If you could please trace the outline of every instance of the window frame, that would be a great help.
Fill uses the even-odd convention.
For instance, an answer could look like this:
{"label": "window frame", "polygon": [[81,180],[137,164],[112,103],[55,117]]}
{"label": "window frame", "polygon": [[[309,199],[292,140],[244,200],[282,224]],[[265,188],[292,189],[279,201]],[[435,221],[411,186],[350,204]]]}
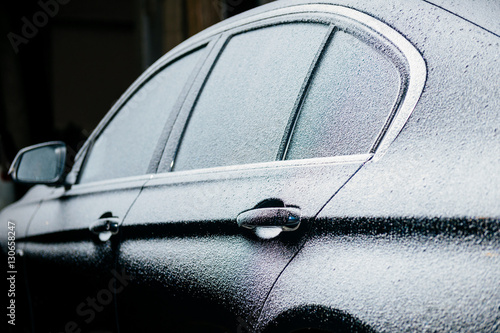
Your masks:
{"label": "window frame", "polygon": [[[157,169],[158,173],[172,172],[181,141],[197,102],[213,68],[231,38],[246,32],[270,26],[291,23],[321,23],[329,26],[329,31],[319,50],[303,83],[286,127],[275,161],[176,171],[174,173],[201,173],[240,169],[248,169],[313,164],[365,162],[369,160],[377,160],[383,155],[402,129],[413,110],[422,92],[426,79],[426,69],[425,62],[416,48],[397,31],[377,19],[353,9],[334,5],[299,5],[279,9],[251,17],[239,24],[220,29],[220,37],[214,49],[217,55],[211,55],[213,59],[207,61],[202,71],[201,78],[190,93],[189,101],[185,103],[172,130],[172,134]],[[336,31],[343,31],[352,35],[385,55],[395,66],[400,76],[400,84],[398,97],[386,119],[383,127],[369,152],[357,155],[344,155],[293,160],[285,160],[287,148],[290,142],[295,125],[314,73],[318,69],[320,60],[326,51],[326,47]]]}
{"label": "window frame", "polygon": [[[76,155],[74,165],[66,180],[68,185],[78,184],[80,174],[93,143],[114,116],[139,88],[149,80],[154,74],[186,54],[206,45],[206,53],[202,56],[181,93],[183,100],[177,102],[161,134],[146,174],[153,178],[155,173],[170,173],[182,138],[182,134],[192,112],[196,101],[214,65],[230,37],[240,32],[246,31],[284,22],[322,22],[352,34],[359,38],[365,36],[376,40],[379,47],[385,47],[402,61],[398,68],[405,81],[401,81],[401,91],[398,101],[371,151],[367,154],[324,157],[296,160],[278,160],[260,163],[235,165],[183,171],[176,171],[175,173],[203,173],[224,172],[230,170],[242,170],[310,165],[337,164],[372,161],[376,161],[382,157],[408,120],[421,95],[426,81],[427,71],[425,61],[420,53],[402,34],[378,19],[354,9],[336,5],[324,4],[307,4],[303,5],[292,5],[248,16],[241,19],[218,24],[184,42],[165,55],[143,73],[125,92],[101,121]],[[307,92],[305,88],[298,97],[300,101]],[[114,181],[122,178],[114,178],[103,182]],[[317,68],[318,63],[317,58],[313,69]],[[309,81],[312,75],[308,75]]]}

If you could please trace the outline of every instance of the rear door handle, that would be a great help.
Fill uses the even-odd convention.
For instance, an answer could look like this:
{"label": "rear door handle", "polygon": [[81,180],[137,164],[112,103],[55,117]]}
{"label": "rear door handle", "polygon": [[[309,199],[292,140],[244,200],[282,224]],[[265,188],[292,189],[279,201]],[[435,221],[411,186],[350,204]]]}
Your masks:
{"label": "rear door handle", "polygon": [[105,213],[88,228],[93,233],[98,235],[101,241],[107,241],[113,235],[117,234],[119,230],[120,220],[119,218],[114,216],[110,213]]}
{"label": "rear door handle", "polygon": [[237,216],[237,222],[238,226],[249,229],[254,229],[258,227],[279,227],[283,231],[294,231],[300,226],[301,218],[301,213],[299,208],[289,207],[268,207],[264,208],[258,208],[245,211],[241,213]]}

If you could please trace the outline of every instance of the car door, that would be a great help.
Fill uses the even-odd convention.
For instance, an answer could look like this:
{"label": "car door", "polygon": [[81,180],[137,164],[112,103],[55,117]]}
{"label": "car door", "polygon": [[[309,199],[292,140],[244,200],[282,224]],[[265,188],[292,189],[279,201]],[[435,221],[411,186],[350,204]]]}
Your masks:
{"label": "car door", "polygon": [[376,30],[360,23],[351,12],[335,6],[300,6],[256,15],[237,25],[219,28],[222,32],[209,61],[201,70],[171,132],[156,174],[147,183],[134,203],[121,228],[118,255],[118,266],[133,276],[132,283],[117,297],[121,331],[154,330],[197,332],[251,331],[256,327],[261,308],[275,281],[304,242],[308,229],[316,214],[377,151],[382,152],[399,131],[411,111],[415,96],[405,94],[409,85],[403,71],[408,64],[400,51],[392,42],[382,39]]}
{"label": "car door", "polygon": [[192,80],[191,74],[199,67],[198,63],[206,49],[204,44],[181,54],[177,53],[163,59],[140,78],[121,99],[92,135],[78,157],[75,166],[67,178],[68,185],[56,189],[42,203],[29,228],[24,251],[28,269],[29,292],[33,295],[34,321],[35,327],[41,332],[56,331],[86,332],[91,331],[116,331],[115,295],[128,285],[130,277],[126,272],[115,270],[115,252],[118,246],[114,237],[127,213],[151,173],[155,171],[151,166],[161,153],[164,143],[164,130],[175,109],[181,105],[185,96],[184,92]]}

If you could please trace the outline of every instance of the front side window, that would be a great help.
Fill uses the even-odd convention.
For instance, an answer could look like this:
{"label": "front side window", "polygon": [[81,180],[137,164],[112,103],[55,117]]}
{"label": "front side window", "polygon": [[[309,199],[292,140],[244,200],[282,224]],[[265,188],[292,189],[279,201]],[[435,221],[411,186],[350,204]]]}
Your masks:
{"label": "front side window", "polygon": [[88,156],[80,177],[80,183],[85,183],[122,177],[141,175],[146,173],[163,128],[181,92],[200,57],[202,50],[200,49],[181,58],[163,69],[151,78],[130,98],[97,138]]}

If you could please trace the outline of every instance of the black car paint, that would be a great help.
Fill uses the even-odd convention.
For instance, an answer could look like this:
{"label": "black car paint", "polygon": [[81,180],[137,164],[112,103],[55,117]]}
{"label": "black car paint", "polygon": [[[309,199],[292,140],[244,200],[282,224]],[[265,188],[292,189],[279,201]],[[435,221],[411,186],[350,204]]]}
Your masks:
{"label": "black car paint", "polygon": [[[118,329],[113,313],[116,300],[120,331],[132,331],[142,328],[182,329],[224,331],[288,331],[303,327],[347,331],[471,331],[493,332],[499,329],[499,234],[499,155],[498,36],[426,2],[406,1],[402,10],[393,10],[403,2],[338,1],[337,4],[357,9],[391,25],[421,51],[428,69],[426,85],[419,101],[404,129],[382,158],[334,167],[338,179],[329,185],[329,191],[319,190],[326,180],[332,182],[331,171],[326,165],[301,170],[293,167],[184,174],[180,176],[135,177],[127,183],[111,181],[98,187],[82,186],[68,190],[37,187],[18,203],[5,210],[1,217],[16,219],[19,234],[27,236],[19,241],[26,263],[31,292],[34,296],[34,324],[51,323],[41,329],[63,330],[69,320],[76,320],[85,331],[93,328]],[[271,196],[302,208],[306,218],[299,230],[271,240],[262,240],[235,226],[236,215]],[[75,311],[78,306],[107,286],[114,270],[126,269],[133,281],[88,324]],[[125,220],[117,237],[102,244],[86,230],[90,224],[108,211]],[[305,2],[292,1],[275,3],[251,12],[255,13]],[[47,312],[37,307],[37,298],[43,299]],[[245,14],[213,28],[250,16]],[[64,298],[51,300],[55,290]],[[301,184],[291,184],[289,179],[300,179]],[[210,32],[204,32],[198,38],[202,40]],[[208,215],[213,222],[202,221]]]}
{"label": "black car paint", "polygon": [[[261,325],[265,327],[293,304],[298,308],[308,304],[320,304],[332,309],[341,309],[378,331],[461,331],[494,332],[499,329],[499,241],[498,218],[500,212],[499,177],[499,139],[500,113],[498,82],[498,36],[426,3],[405,2],[406,10],[399,11],[367,9],[381,4],[365,4],[363,9],[393,25],[422,52],[428,68],[428,77],[420,100],[404,128],[387,153],[378,161],[369,161],[322,210],[304,247],[283,273],[274,288],[262,312]],[[318,290],[310,288],[311,282],[325,287]],[[324,320],[320,327],[328,327]]]}

